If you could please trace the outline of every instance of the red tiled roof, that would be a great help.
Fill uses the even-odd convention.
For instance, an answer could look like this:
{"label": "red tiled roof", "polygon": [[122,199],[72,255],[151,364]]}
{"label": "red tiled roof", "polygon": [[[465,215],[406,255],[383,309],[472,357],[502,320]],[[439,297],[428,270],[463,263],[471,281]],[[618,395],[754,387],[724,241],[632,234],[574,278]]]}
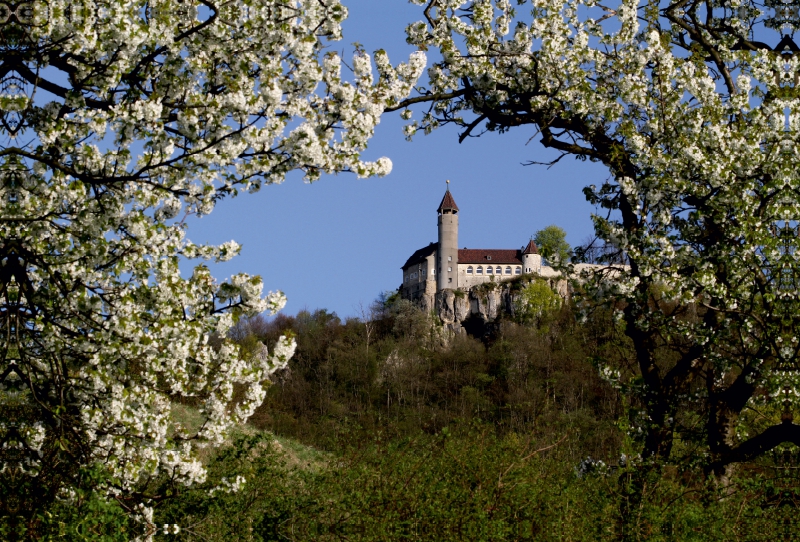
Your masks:
{"label": "red tiled roof", "polygon": [[441,212],[445,209],[449,209],[457,211],[459,210],[448,188],[445,194],[440,205],[437,210],[437,212]]}
{"label": "red tiled roof", "polygon": [[538,254],[538,249],[535,244],[533,240],[530,240],[527,246],[523,249],[522,254]]}
{"label": "red tiled roof", "polygon": [[423,248],[419,249],[413,253],[402,267],[403,271],[410,266],[416,264],[423,262],[430,255],[437,250],[438,244],[432,242],[427,246]]}
{"label": "red tiled roof", "polygon": [[[522,264],[521,255],[521,251],[517,249],[458,249],[458,264]],[[488,255],[492,259],[487,259]]]}

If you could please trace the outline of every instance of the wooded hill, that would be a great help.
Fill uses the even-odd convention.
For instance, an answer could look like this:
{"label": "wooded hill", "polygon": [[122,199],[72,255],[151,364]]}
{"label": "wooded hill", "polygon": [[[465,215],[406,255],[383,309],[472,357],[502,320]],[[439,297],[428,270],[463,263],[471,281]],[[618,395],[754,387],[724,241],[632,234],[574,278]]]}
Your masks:
{"label": "wooded hill", "polygon": [[759,464],[739,468],[725,488],[703,473],[696,460],[667,466],[635,489],[642,494],[632,502],[630,484],[639,445],[632,417],[639,411],[599,375],[598,366],[615,367],[624,382],[636,383],[629,343],[609,313],[598,311],[579,324],[571,306],[564,306],[524,325],[505,319],[484,337],[444,334],[435,319],[396,297],[382,298],[359,318],[342,319],[324,310],[243,322],[234,329],[234,337],[247,352],[290,331],[299,345],[288,369],[276,375],[265,402],[252,419],[249,431],[208,461],[212,479],[242,475],[248,479],[239,493],[217,493],[212,500],[199,488],[181,493],[156,509],[159,523],[189,525],[179,536],[188,539],[313,540],[794,540],[798,497],[795,455],[789,450],[765,456]]}
{"label": "wooded hill", "polygon": [[296,438],[311,445],[332,449],[343,431],[350,441],[369,437],[379,431],[386,435],[407,436],[421,431],[432,435],[453,424],[479,421],[492,424],[501,436],[509,433],[534,434],[543,439],[559,439],[565,435],[580,435],[582,449],[575,453],[606,459],[618,456],[621,437],[615,423],[622,412],[619,396],[599,375],[588,359],[613,356],[618,362],[624,363],[624,340],[607,321],[599,320],[578,326],[569,307],[545,315],[532,327],[501,319],[484,338],[448,334],[438,326],[434,318],[405,301],[392,299],[372,307],[367,317],[343,320],[325,310],[303,311],[293,317],[281,315],[268,322],[258,318],[243,323],[234,330],[235,336],[247,349],[262,341],[269,345],[288,330],[295,334],[299,346],[287,370],[277,375],[264,404],[250,420],[256,427]]}
{"label": "wooded hill", "polygon": [[[636,479],[636,405],[629,405],[613,385],[600,377],[598,366],[617,368],[623,381],[636,383],[629,343],[609,313],[598,311],[580,323],[569,304],[524,324],[502,319],[485,336],[447,335],[432,316],[395,297],[383,298],[358,317],[344,320],[325,310],[241,321],[232,332],[246,354],[288,332],[295,336],[299,346],[287,369],[275,375],[264,404],[224,447],[207,452],[208,480],[188,489],[163,480],[159,493],[167,496],[155,505],[156,540],[347,541],[440,540],[444,541],[599,540],[794,540],[797,530],[797,457],[789,448],[737,469],[726,487],[705,475],[698,461],[670,464],[635,489],[642,494],[632,501],[631,481]],[[58,523],[41,522],[42,540],[128,540],[141,531],[114,504],[87,493],[75,506],[53,511]],[[191,423],[192,405],[176,405],[174,415]]]}

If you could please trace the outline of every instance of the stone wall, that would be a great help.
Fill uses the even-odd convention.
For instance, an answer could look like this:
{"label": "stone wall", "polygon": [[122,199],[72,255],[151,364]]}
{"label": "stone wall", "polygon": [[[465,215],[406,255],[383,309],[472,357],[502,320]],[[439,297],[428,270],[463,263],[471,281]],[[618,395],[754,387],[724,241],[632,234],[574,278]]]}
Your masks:
{"label": "stone wall", "polygon": [[423,306],[430,306],[432,305],[437,286],[435,270],[436,250],[433,253],[426,257],[424,261],[418,264],[411,265],[408,269],[403,269],[403,282],[399,290],[402,298],[413,301]]}

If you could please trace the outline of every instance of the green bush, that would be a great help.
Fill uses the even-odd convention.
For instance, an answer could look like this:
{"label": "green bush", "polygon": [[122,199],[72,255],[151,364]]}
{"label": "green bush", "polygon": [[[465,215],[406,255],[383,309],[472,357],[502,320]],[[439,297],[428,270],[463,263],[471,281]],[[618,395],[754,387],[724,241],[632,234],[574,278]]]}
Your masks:
{"label": "green bush", "polygon": [[514,312],[515,320],[521,324],[528,325],[535,325],[555,312],[562,306],[562,299],[547,283],[544,279],[536,279],[526,286],[522,288],[515,297]]}
{"label": "green bush", "polygon": [[[69,497],[65,496],[56,499],[43,509],[39,510],[32,516],[24,518],[20,515],[6,515],[0,525],[0,534],[3,540],[31,540],[47,542],[127,542],[144,534],[144,530],[140,524],[135,523],[125,509],[124,504],[92,489],[98,484],[104,475],[102,469],[85,468],[78,471],[78,480]],[[5,507],[12,505],[12,499],[6,497],[1,504]]]}
{"label": "green bush", "polygon": [[[212,498],[207,495],[209,486],[188,490],[163,503],[157,510],[157,523],[178,523],[181,532],[168,538],[175,540],[225,540],[368,541],[421,540],[453,541],[646,540],[661,541],[774,540],[776,534],[793,541],[795,520],[788,490],[797,480],[775,481],[744,472],[734,483],[735,491],[718,489],[697,477],[669,469],[646,471],[636,466],[608,466],[600,462],[575,460],[583,435],[569,430],[557,439],[511,433],[499,435],[493,425],[465,421],[434,435],[420,434],[388,439],[379,434],[369,441],[342,447],[342,452],[311,465],[299,465],[291,460],[295,453],[277,447],[271,435],[244,436],[213,458],[209,465],[212,478],[247,476],[247,481],[238,493],[218,493]],[[631,484],[639,483],[640,498],[632,498]]]}
{"label": "green bush", "polygon": [[[160,503],[156,510],[156,525],[176,524],[181,528],[177,534],[161,535],[163,539],[175,540],[254,541],[280,540],[279,530],[310,505],[305,490],[306,480],[315,473],[310,464],[300,465],[293,461],[294,455],[287,453],[274,437],[266,433],[240,435],[232,444],[218,451],[208,462],[208,482],[195,487],[182,488],[170,498]],[[236,492],[229,486],[239,479],[245,480]]]}

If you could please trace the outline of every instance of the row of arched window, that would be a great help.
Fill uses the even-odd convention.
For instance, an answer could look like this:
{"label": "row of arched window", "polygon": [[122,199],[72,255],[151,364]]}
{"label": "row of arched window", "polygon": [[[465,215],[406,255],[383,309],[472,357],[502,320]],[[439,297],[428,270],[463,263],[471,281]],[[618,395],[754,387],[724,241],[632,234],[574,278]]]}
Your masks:
{"label": "row of arched window", "polygon": [[[466,274],[473,275],[471,274],[484,275],[484,266],[477,266],[476,270],[472,266],[468,266],[466,270]],[[493,267],[491,266],[486,266],[486,274],[490,274],[503,275],[503,268],[500,266]],[[515,266],[513,273],[517,275],[522,274],[522,270],[520,266]],[[512,275],[512,266],[505,266],[505,275]]]}

